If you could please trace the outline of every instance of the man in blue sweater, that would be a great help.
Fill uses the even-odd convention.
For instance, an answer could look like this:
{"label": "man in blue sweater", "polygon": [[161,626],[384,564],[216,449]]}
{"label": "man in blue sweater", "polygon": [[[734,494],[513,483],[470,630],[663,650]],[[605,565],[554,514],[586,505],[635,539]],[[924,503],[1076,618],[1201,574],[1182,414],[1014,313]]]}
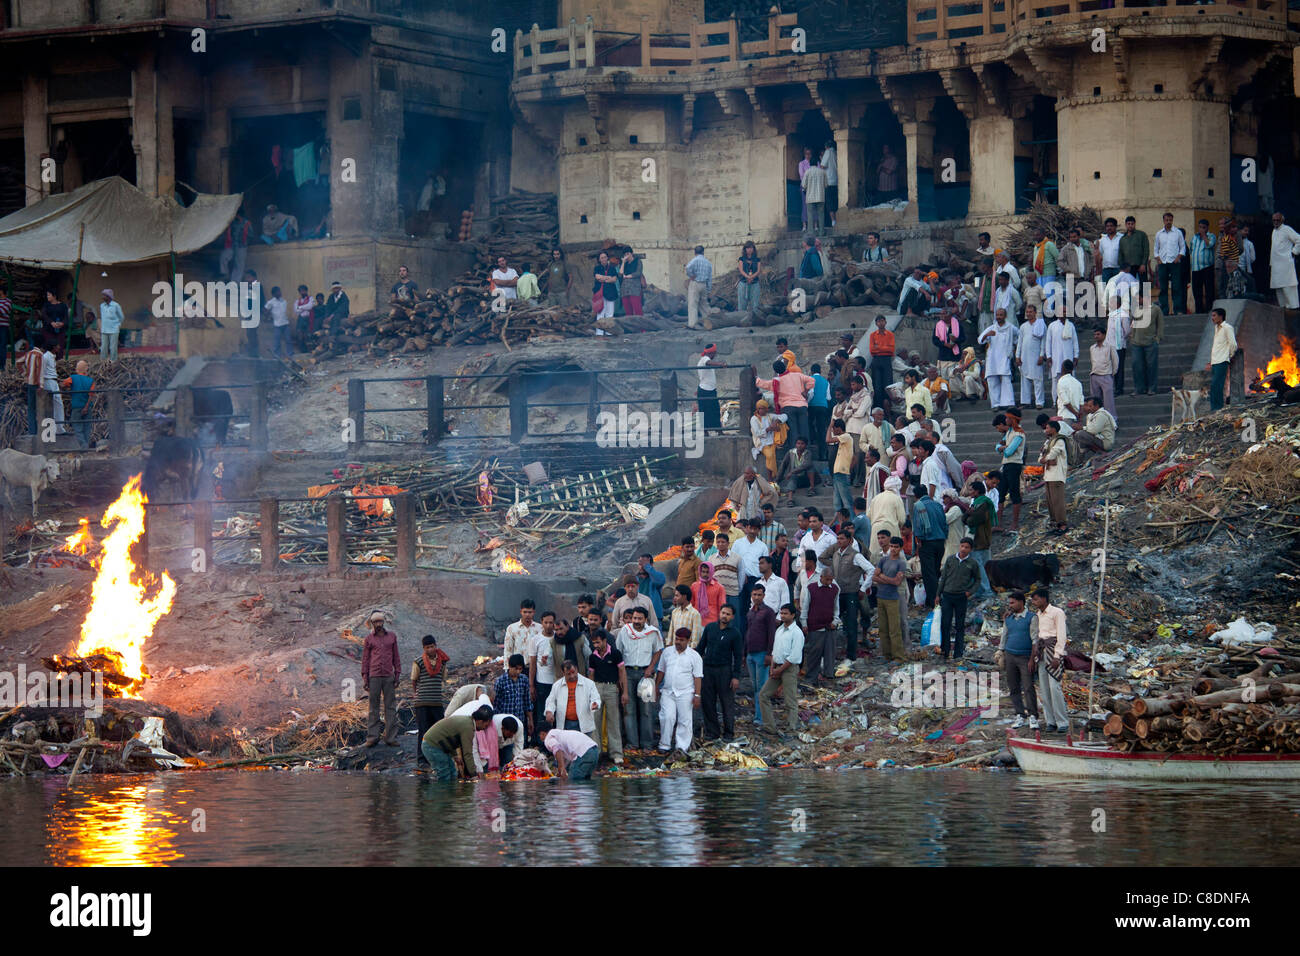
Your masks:
{"label": "man in blue sweater", "polygon": [[1037,730],[1039,725],[1036,715],[1038,708],[1036,691],[1030,668],[1033,638],[1037,628],[1037,616],[1026,610],[1026,595],[1019,590],[1009,596],[1009,609],[1004,619],[997,658],[1004,671],[1004,675],[1016,714],[1010,727],[1019,728],[1027,722],[1030,730]]}
{"label": "man in blue sweater", "polygon": [[663,620],[664,612],[662,602],[662,590],[666,583],[666,575],[654,567],[652,554],[645,553],[638,556],[639,569],[637,573],[638,583],[640,590],[649,596],[658,620]]}

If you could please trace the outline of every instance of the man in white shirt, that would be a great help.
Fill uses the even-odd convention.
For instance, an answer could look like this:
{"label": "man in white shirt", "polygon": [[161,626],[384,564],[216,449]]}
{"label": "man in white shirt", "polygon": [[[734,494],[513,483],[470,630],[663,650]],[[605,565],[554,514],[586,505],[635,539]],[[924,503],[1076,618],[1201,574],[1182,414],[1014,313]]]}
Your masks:
{"label": "man in white shirt", "polygon": [[1286,224],[1281,213],[1275,212],[1272,217],[1273,230],[1270,257],[1270,287],[1276,292],[1278,304],[1284,308],[1293,309],[1300,307],[1295,259],[1300,253],[1300,234]]}
{"label": "man in white shirt", "polygon": [[556,680],[559,664],[552,656],[552,643],[555,633],[555,612],[547,611],[540,616],[541,631],[530,638],[529,649],[526,656],[530,682],[533,688],[534,712],[534,724],[539,726],[543,717],[547,699]]}
{"label": "man in white shirt", "polygon": [[831,229],[835,228],[839,200],[838,189],[838,177],[837,158],[834,139],[827,141],[819,163],[826,173],[826,211],[829,215]]}
{"label": "man in white shirt", "polygon": [[273,355],[286,357],[290,354],[287,346],[289,323],[287,301],[283,298],[280,287],[274,286],[271,291],[271,296],[263,305],[263,309],[268,312],[272,320],[274,340],[273,347]]}
{"label": "man in white shirt", "polygon": [[624,747],[651,750],[654,746],[653,722],[654,718],[653,703],[641,700],[637,687],[644,677],[652,677],[665,644],[658,628],[647,625],[645,608],[637,607],[632,609],[632,624],[620,627],[616,640],[616,647],[623,656],[629,701],[624,710]]}
{"label": "man in white shirt", "polygon": [[1017,340],[1017,329],[1008,323],[1006,309],[998,308],[995,312],[995,323],[984,330],[976,342],[981,345],[987,344],[985,375],[989,390],[989,397],[993,410],[1001,411],[1014,406],[1015,400],[1011,382],[1012,370]]}
{"label": "man in white shirt", "polygon": [[813,509],[809,515],[809,530],[800,541],[798,547],[799,554],[810,549],[816,552],[819,570],[827,565],[826,555],[835,544],[836,537],[830,530],[825,528],[820,513]]}
{"label": "man in white shirt", "polygon": [[[1084,398],[1082,385],[1073,375],[1074,361],[1068,360],[1063,363],[1061,377],[1057,383],[1057,414],[1072,430],[1082,408]],[[1071,433],[1062,428],[1062,432],[1067,435]]]}
{"label": "man in white shirt", "polygon": [[[749,608],[751,590],[761,573],[759,559],[769,553],[769,548],[756,536],[762,524],[761,518],[742,519],[740,523],[744,535],[731,546],[731,550],[739,559],[740,605],[745,609]],[[744,634],[744,629],[747,625],[747,612],[738,616],[738,625]]]}
{"label": "man in white shirt", "polygon": [[764,589],[763,603],[772,608],[773,612],[779,616],[780,606],[791,602],[789,586],[785,579],[774,573],[773,561],[770,554],[765,554],[759,560],[761,575],[756,583],[763,585]]}
{"label": "man in white shirt", "polygon": [[670,752],[672,744],[684,753],[690,750],[693,734],[693,708],[701,704],[703,667],[702,658],[690,645],[690,632],[684,628],[677,631],[672,645],[664,649],[659,659],[656,676],[660,697],[660,716],[661,732],[659,747],[661,754]]}
{"label": "man in white shirt", "polygon": [[505,256],[499,256],[497,260],[497,268],[491,274],[494,289],[500,290],[502,297],[508,300],[517,298],[517,286],[519,275],[513,268],[509,267]]}
{"label": "man in white shirt", "polygon": [[778,689],[782,692],[786,710],[789,732],[793,734],[798,730],[798,671],[803,659],[804,634],[795,621],[795,608],[788,603],[781,609],[780,616],[781,623],[775,634],[768,678],[759,692],[759,700],[762,717],[762,733],[774,734],[777,723],[774,713],[773,701]]}
{"label": "man in white shirt", "polygon": [[995,260],[996,266],[995,275],[1008,274],[1011,287],[1017,291],[1021,290],[1021,279],[1019,271],[1015,265],[1010,262],[1009,255],[1004,251],[996,253]]}
{"label": "man in white shirt", "polygon": [[809,213],[809,230],[816,235],[822,235],[825,228],[824,211],[827,189],[827,172],[819,165],[812,165],[804,173],[801,181],[807,201]]}
{"label": "man in white shirt", "polygon": [[1210,314],[1214,329],[1211,357],[1208,367],[1212,374],[1210,390],[1211,410],[1218,410],[1224,406],[1224,392],[1230,360],[1238,348],[1233,328],[1227,324],[1225,309],[1215,307]]}
{"label": "man in white shirt", "polygon": [[1061,313],[1056,316],[1048,327],[1044,347],[1044,354],[1050,366],[1050,390],[1054,402],[1057,396],[1057,382],[1061,375],[1064,363],[1068,361],[1072,364],[1079,357],[1079,343],[1076,329],[1073,322]]}
{"label": "man in white shirt", "polygon": [[1108,282],[1120,272],[1119,253],[1120,237],[1117,232],[1119,222],[1113,217],[1108,217],[1104,224],[1104,234],[1100,236],[1094,248],[1096,260],[1095,265],[1100,272],[1103,282]]}
{"label": "man in white shirt", "polygon": [[921,488],[937,501],[942,490],[953,486],[951,479],[939,458],[935,454],[935,445],[927,439],[922,438],[913,440],[911,446],[916,458],[921,465]]}
{"label": "man in white shirt", "polygon": [[41,362],[41,388],[51,394],[52,415],[59,435],[68,434],[68,430],[65,424],[65,413],[57,373],[56,357],[53,349],[48,349],[43,352]]}
{"label": "man in white shirt", "polygon": [[542,632],[541,624],[535,620],[535,602],[531,599],[522,599],[520,607],[520,620],[506,627],[503,649],[503,660],[507,663],[512,655],[518,654],[527,660],[531,653],[532,645],[532,638]]}
{"label": "man in white shirt", "polygon": [[1186,312],[1186,287],[1182,274],[1182,266],[1187,254],[1186,242],[1181,230],[1173,228],[1173,214],[1166,212],[1163,217],[1163,228],[1156,233],[1153,245],[1153,255],[1156,262],[1157,280],[1160,286],[1159,303],[1163,312],[1169,314],[1169,290],[1173,288],[1173,307],[1176,315]]}
{"label": "man in white shirt", "polygon": [[1114,374],[1114,395],[1122,395],[1124,391],[1123,385],[1125,358],[1128,339],[1132,330],[1132,320],[1130,312],[1130,299],[1116,299],[1116,302],[1109,311],[1107,328],[1105,336],[1107,344],[1114,347],[1117,358],[1117,365]]}
{"label": "man in white shirt", "polygon": [[1035,409],[1044,407],[1045,402],[1044,381],[1044,350],[1047,327],[1045,321],[1038,314],[1035,306],[1027,305],[1025,309],[1025,319],[1020,327],[1016,353],[1016,363],[1021,375],[1020,398],[1022,407],[1032,405]]}
{"label": "man in white shirt", "polygon": [[994,305],[995,311],[1000,310],[1004,311],[1010,324],[1014,327],[1018,325],[1018,316],[1022,306],[1022,302],[1019,292],[1012,286],[1010,272],[999,272],[996,279],[997,285],[994,295]]}

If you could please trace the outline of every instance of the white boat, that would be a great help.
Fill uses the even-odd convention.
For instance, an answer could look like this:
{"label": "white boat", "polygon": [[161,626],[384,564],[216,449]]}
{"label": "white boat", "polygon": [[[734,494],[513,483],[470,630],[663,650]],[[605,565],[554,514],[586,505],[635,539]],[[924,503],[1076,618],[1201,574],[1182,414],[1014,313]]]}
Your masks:
{"label": "white boat", "polygon": [[1008,747],[1026,773],[1082,778],[1190,781],[1300,780],[1300,754],[1242,754],[1223,756],[1179,753],[1119,752],[1106,743],[1086,743],[1067,739],[1066,743],[1049,743],[1023,738],[1008,737]]}

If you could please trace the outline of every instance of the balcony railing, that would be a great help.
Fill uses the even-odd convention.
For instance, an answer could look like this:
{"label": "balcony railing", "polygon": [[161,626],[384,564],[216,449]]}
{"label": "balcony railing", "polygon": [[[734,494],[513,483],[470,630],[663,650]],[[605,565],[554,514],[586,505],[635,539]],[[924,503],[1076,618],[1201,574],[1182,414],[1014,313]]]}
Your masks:
{"label": "balcony railing", "polygon": [[760,40],[742,42],[737,21],[733,19],[709,23],[693,18],[690,30],[684,33],[651,33],[648,18],[643,18],[640,33],[597,30],[590,16],[581,27],[574,19],[567,26],[548,30],[534,28],[528,33],[516,31],[514,54],[515,75],[579,68],[612,67],[636,67],[642,72],[670,73],[703,71],[761,58],[790,54],[791,32],[797,22],[795,13],[781,14],[774,9],[767,17],[767,37]]}
{"label": "balcony railing", "polygon": [[1289,18],[1293,29],[1300,23],[1300,10],[1287,10],[1287,0],[957,0],[908,0],[908,45],[949,44],[953,41],[974,38],[995,38],[999,35],[1039,26],[1089,22],[1099,19],[1118,18],[1133,20],[1147,16],[1235,15],[1257,20],[1287,23]]}

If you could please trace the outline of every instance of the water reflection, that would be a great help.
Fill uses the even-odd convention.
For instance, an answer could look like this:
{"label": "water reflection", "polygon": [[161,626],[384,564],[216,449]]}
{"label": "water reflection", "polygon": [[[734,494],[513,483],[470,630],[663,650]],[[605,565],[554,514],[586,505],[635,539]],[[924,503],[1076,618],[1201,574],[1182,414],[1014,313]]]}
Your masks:
{"label": "water reflection", "polygon": [[65,778],[0,780],[0,863],[72,865],[558,865],[970,865],[1226,864],[1253,857],[1275,865],[1300,865],[1300,816],[1293,790],[1282,784],[1135,784],[1050,781],[1003,773],[961,772],[803,771],[660,778],[609,778],[580,783],[481,781],[473,785],[441,785],[405,776],[369,777],[335,773],[243,773],[221,771],[122,778],[86,778],[68,790]]}
{"label": "water reflection", "polygon": [[51,864],[60,865],[93,866],[146,866],[163,865],[181,859],[184,855],[177,845],[177,833],[190,822],[172,809],[186,802],[182,797],[186,790],[170,793],[155,780],[141,779],[104,788],[86,787],[67,788],[65,779],[49,778],[40,782],[50,799],[46,830]]}

